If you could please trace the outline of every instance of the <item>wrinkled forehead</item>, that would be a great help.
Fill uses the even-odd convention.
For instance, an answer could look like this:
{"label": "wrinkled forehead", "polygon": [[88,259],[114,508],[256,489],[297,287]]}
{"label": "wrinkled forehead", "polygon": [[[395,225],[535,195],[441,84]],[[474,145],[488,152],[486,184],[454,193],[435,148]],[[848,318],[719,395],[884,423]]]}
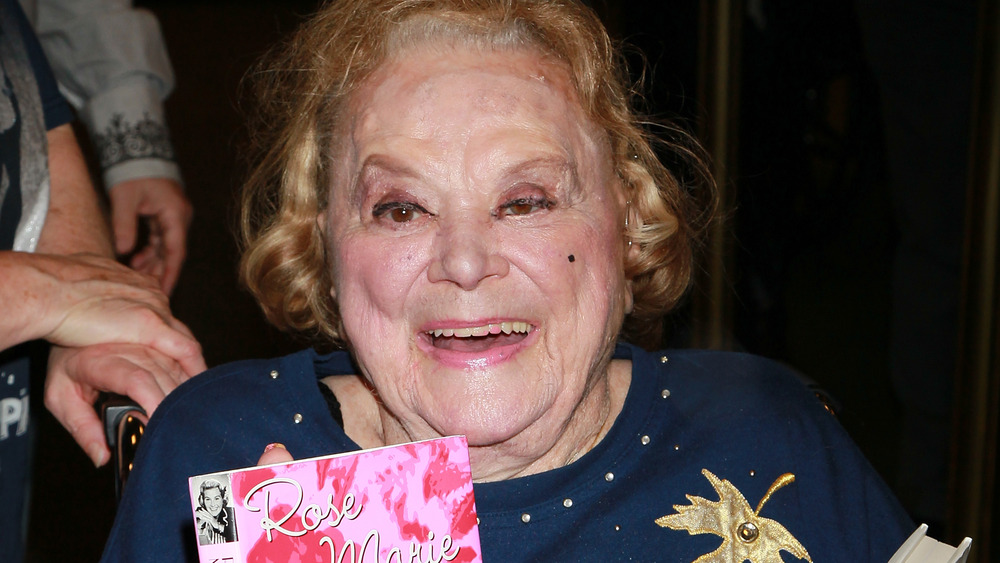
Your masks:
{"label": "wrinkled forehead", "polygon": [[483,50],[438,44],[429,44],[418,49],[397,55],[387,61],[365,83],[360,91],[352,97],[350,106],[354,117],[365,114],[376,103],[428,102],[443,95],[472,100],[475,110],[500,116],[512,115],[519,110],[531,110],[544,114],[561,111],[565,108],[575,114],[576,121],[584,120],[584,116],[568,78],[568,74],[563,67],[527,50]]}
{"label": "wrinkled forehead", "polygon": [[[568,65],[533,45],[512,42],[490,43],[474,38],[429,39],[413,42],[391,42],[392,46],[387,57],[360,84],[359,88],[348,96],[345,117],[348,122],[358,109],[371,99],[372,94],[386,85],[390,78],[399,78],[401,74],[410,74],[411,82],[424,80],[432,74],[446,75],[452,70],[480,69],[495,72],[499,71],[536,81],[539,87],[544,87],[550,95],[571,103],[583,113],[571,77]],[[405,82],[397,80],[394,84],[406,86]],[[484,83],[482,93],[486,93],[487,87]],[[419,65],[422,69],[414,69],[413,65]],[[425,72],[408,72],[415,70],[424,70]]]}
{"label": "wrinkled forehead", "polygon": [[343,165],[362,157],[366,144],[373,139],[401,134],[415,138],[452,138],[494,132],[500,129],[521,130],[524,139],[561,149],[569,159],[584,155],[602,161],[609,155],[607,135],[589,119],[578,101],[567,66],[534,49],[522,47],[486,46],[468,42],[430,41],[389,57],[349,98],[332,156]]}

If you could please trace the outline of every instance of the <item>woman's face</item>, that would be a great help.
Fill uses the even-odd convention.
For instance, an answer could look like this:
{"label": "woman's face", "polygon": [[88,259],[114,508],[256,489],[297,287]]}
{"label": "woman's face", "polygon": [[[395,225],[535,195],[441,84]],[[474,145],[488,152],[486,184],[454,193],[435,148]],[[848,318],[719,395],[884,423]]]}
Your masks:
{"label": "woman's face", "polygon": [[223,504],[223,500],[221,492],[219,488],[208,488],[203,493],[203,497],[206,509],[213,517],[217,517],[222,510]]}
{"label": "woman's face", "polygon": [[603,377],[624,312],[631,307],[630,288],[623,276],[623,197],[611,168],[606,136],[584,117],[563,69],[527,51],[483,52],[430,47],[416,49],[385,64],[350,101],[349,119],[336,150],[329,209],[320,217],[332,262],[334,291],[355,358],[393,420],[412,439],[464,433],[472,446],[508,445],[508,451],[528,458],[551,447],[575,417],[593,384]]}

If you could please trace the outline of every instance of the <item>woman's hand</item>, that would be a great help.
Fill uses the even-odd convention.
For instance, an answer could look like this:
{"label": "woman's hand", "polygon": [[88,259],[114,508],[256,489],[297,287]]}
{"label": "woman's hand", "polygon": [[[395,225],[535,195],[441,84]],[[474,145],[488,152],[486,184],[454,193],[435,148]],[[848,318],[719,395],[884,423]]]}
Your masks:
{"label": "woman's hand", "polygon": [[199,534],[206,534],[209,529],[211,529],[218,533],[222,533],[224,528],[221,523],[204,508],[199,506],[196,510],[195,515]]}
{"label": "woman's hand", "polygon": [[266,446],[262,455],[257,464],[257,466],[292,462],[294,459],[283,444],[277,443],[271,443]]}

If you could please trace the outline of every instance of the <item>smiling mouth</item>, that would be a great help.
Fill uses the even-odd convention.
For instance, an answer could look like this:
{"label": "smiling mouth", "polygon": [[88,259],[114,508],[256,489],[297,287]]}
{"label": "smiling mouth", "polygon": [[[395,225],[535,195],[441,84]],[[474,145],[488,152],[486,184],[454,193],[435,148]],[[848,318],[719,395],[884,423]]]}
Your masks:
{"label": "smiling mouth", "polygon": [[491,323],[476,327],[452,328],[438,329],[426,332],[433,346],[438,349],[462,352],[481,352],[496,347],[512,345],[520,342],[526,338],[533,328],[530,324],[523,322]]}

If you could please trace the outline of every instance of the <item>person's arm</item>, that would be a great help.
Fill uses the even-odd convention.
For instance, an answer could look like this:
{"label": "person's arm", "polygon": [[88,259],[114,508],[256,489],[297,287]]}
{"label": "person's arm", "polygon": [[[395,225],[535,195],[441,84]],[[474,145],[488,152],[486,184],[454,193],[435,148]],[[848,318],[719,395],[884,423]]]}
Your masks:
{"label": "person's arm", "polygon": [[46,304],[34,303],[43,312],[29,319],[32,330],[22,329],[18,338],[43,338],[57,345],[51,352],[45,391],[45,404],[98,466],[106,462],[109,456],[101,424],[92,406],[100,390],[131,396],[151,414],[162,398],[185,378],[206,369],[199,346],[186,327],[171,315],[168,301],[154,279],[113,262],[110,235],[76,141],[68,124],[49,131],[50,209],[36,251],[42,254],[7,257],[8,264],[19,258],[22,268],[9,270],[33,278],[32,283],[4,283],[3,288],[33,288]]}
{"label": "person's arm", "polygon": [[50,188],[48,213],[35,252],[62,255],[82,253],[114,258],[107,222],[91,183],[84,159],[71,126],[65,123],[47,132]]}
{"label": "person's arm", "polygon": [[[62,91],[77,109],[89,132],[101,165],[111,204],[114,249],[121,255],[134,254],[130,265],[157,278],[168,295],[176,284],[186,253],[186,235],[192,216],[192,208],[184,193],[166,123],[163,102],[173,87],[173,74],[158,23],[151,13],[133,7],[131,0],[38,0],[35,10],[35,24],[44,49],[51,62]],[[150,237],[145,248],[136,249],[138,222],[147,217],[150,223]]]}

